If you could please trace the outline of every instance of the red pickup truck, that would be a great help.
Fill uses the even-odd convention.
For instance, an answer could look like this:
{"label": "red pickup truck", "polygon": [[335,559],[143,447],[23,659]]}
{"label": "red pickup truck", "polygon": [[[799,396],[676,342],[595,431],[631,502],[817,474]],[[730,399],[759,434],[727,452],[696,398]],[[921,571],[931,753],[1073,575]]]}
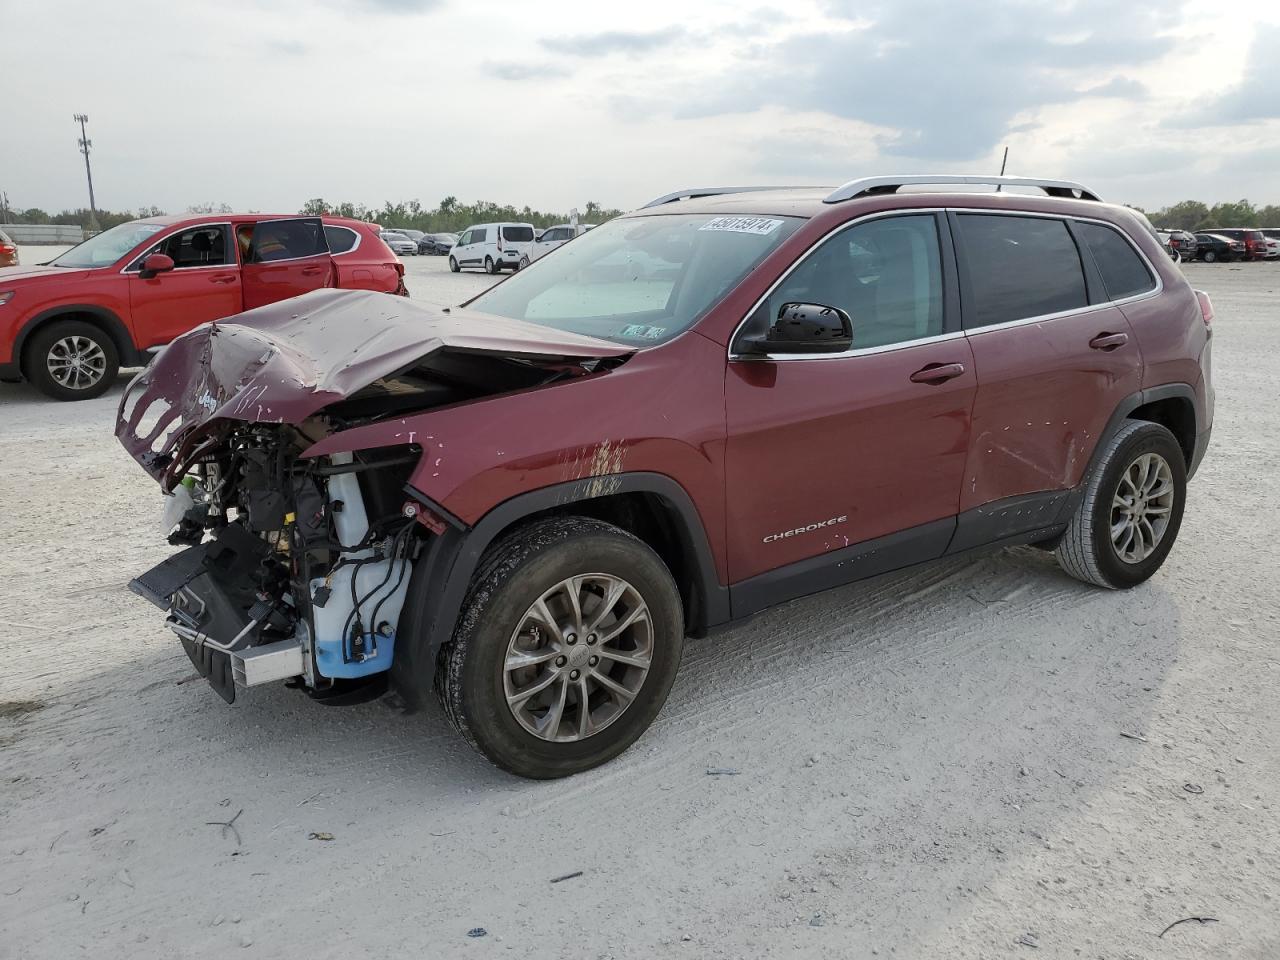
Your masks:
{"label": "red pickup truck", "polygon": [[0,380],[27,380],[40,391],[59,400],[83,400],[102,395],[114,381],[119,367],[144,366],[156,350],[198,325],[321,288],[363,289],[406,295],[403,264],[380,238],[377,226],[343,218],[253,214],[159,217],[122,224],[88,239],[45,265],[0,270]]}

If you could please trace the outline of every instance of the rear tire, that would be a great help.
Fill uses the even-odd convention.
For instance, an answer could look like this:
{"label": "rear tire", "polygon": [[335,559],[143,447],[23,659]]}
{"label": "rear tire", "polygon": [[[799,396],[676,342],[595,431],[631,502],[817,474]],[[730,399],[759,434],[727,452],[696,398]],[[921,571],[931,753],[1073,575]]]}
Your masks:
{"label": "rear tire", "polygon": [[1218,257],[1216,251],[1212,250],[1208,250],[1203,255],[1204,262],[1209,263],[1217,262]]}
{"label": "rear tire", "polygon": [[516,775],[536,779],[558,778],[593,768],[621,754],[645,732],[664,704],[681,660],[684,632],[680,595],[667,567],[654,551],[636,537],[608,523],[580,517],[558,517],[533,523],[508,535],[487,551],[474,577],[452,638],[439,652],[435,687],[448,718],[465,739],[494,764]]}
{"label": "rear tire", "polygon": [[450,271],[454,273],[460,272],[460,267],[456,259],[450,255],[448,263]]}
{"label": "rear tire", "polygon": [[516,267],[517,271],[526,268],[530,262],[529,257],[526,255],[521,257]]}
{"label": "rear tire", "polygon": [[1112,589],[1127,589],[1145,581],[1160,568],[1174,545],[1180,526],[1186,497],[1186,461],[1182,450],[1172,433],[1160,424],[1128,420],[1106,445],[1085,487],[1085,493],[1056,550],[1056,557],[1065,571],[1079,580]]}
{"label": "rear tire", "polygon": [[50,323],[35,332],[24,352],[24,374],[34,388],[47,396],[62,401],[73,401],[93,399],[105,393],[115,381],[119,368],[118,351],[111,337],[99,328],[82,320],[63,320]]}
{"label": "rear tire", "polygon": [[484,268],[486,273],[493,275],[499,272],[498,268],[495,264],[491,257],[486,256],[484,263]]}

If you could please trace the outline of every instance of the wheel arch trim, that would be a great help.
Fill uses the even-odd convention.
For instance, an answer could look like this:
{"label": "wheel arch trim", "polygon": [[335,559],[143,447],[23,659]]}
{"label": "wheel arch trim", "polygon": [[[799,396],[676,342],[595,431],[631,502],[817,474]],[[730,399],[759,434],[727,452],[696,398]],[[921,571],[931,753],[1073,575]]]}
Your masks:
{"label": "wheel arch trim", "polygon": [[406,486],[406,493],[448,521],[445,531],[432,538],[414,566],[399,633],[405,639],[397,645],[391,671],[392,685],[415,707],[434,684],[435,664],[440,647],[449,640],[461,614],[467,591],[485,551],[507,530],[527,518],[551,510],[625,494],[642,493],[656,496],[680,518],[676,530],[692,582],[688,585],[696,598],[696,619],[687,626],[694,633],[731,620],[728,587],[720,583],[706,529],[691,497],[677,481],[661,473],[633,472],[561,483],[520,494],[494,506],[477,522],[469,527],[420,491]]}
{"label": "wheel arch trim", "polygon": [[14,342],[14,362],[23,364],[23,355],[30,337],[47,324],[58,320],[87,316],[100,325],[112,340],[117,349],[122,367],[134,365],[142,358],[124,321],[113,311],[100,305],[72,303],[59,305],[42,311],[26,321],[20,330]]}

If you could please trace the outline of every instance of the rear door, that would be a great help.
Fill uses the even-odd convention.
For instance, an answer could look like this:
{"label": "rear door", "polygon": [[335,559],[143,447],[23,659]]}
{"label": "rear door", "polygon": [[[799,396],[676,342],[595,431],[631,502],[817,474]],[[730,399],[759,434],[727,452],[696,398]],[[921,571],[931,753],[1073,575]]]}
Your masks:
{"label": "rear door", "polygon": [[242,275],[243,297],[246,310],[303,294],[312,290],[336,286],[335,273],[321,218],[293,218],[259,221],[253,224],[242,224],[237,227],[238,243],[243,258]]}
{"label": "rear door", "polygon": [[[957,253],[965,327],[972,348],[978,382],[971,439],[961,496],[961,518],[953,550],[1053,523],[1070,490],[1081,482],[1092,451],[1121,400],[1141,388],[1141,354],[1125,315],[1106,293],[1084,237],[1068,219],[1044,216],[954,212],[950,216]],[[1133,245],[1109,227],[1097,227],[1130,250]],[[1007,500],[1007,510],[979,509]]]}
{"label": "rear door", "polygon": [[[240,272],[231,242],[230,223],[196,225],[180,229],[149,247],[125,269],[129,285],[130,310],[137,344],[143,349],[164,344],[200,324],[234,315],[243,309]],[[151,253],[162,253],[172,258],[175,265],[173,270],[146,277],[141,272],[142,261]]]}

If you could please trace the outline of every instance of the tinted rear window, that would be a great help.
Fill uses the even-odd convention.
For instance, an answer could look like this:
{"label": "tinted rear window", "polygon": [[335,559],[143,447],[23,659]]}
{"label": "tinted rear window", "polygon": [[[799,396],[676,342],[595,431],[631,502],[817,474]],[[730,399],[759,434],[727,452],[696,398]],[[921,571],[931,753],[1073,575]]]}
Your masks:
{"label": "tinted rear window", "polygon": [[356,233],[349,228],[325,225],[324,232],[330,252],[334,254],[339,254],[347,252],[355,246],[357,238]]}
{"label": "tinted rear window", "polygon": [[1147,292],[1155,288],[1155,281],[1140,257],[1131,244],[1114,229],[1100,224],[1077,223],[1077,228],[1091,251],[1110,299],[1117,300]]}
{"label": "tinted rear window", "polygon": [[289,220],[260,222],[252,228],[249,262],[255,263],[309,257],[327,253],[328,249],[321,221],[317,219]]}
{"label": "tinted rear window", "polygon": [[502,237],[505,241],[514,242],[532,242],[534,239],[534,232],[532,227],[508,226],[502,227]]}
{"label": "tinted rear window", "polygon": [[1086,306],[1088,301],[1083,271],[1078,251],[1065,223],[1061,220],[1013,216],[961,215],[958,219],[964,258],[967,265],[968,285],[965,308],[966,327],[979,327],[1062,312]]}

